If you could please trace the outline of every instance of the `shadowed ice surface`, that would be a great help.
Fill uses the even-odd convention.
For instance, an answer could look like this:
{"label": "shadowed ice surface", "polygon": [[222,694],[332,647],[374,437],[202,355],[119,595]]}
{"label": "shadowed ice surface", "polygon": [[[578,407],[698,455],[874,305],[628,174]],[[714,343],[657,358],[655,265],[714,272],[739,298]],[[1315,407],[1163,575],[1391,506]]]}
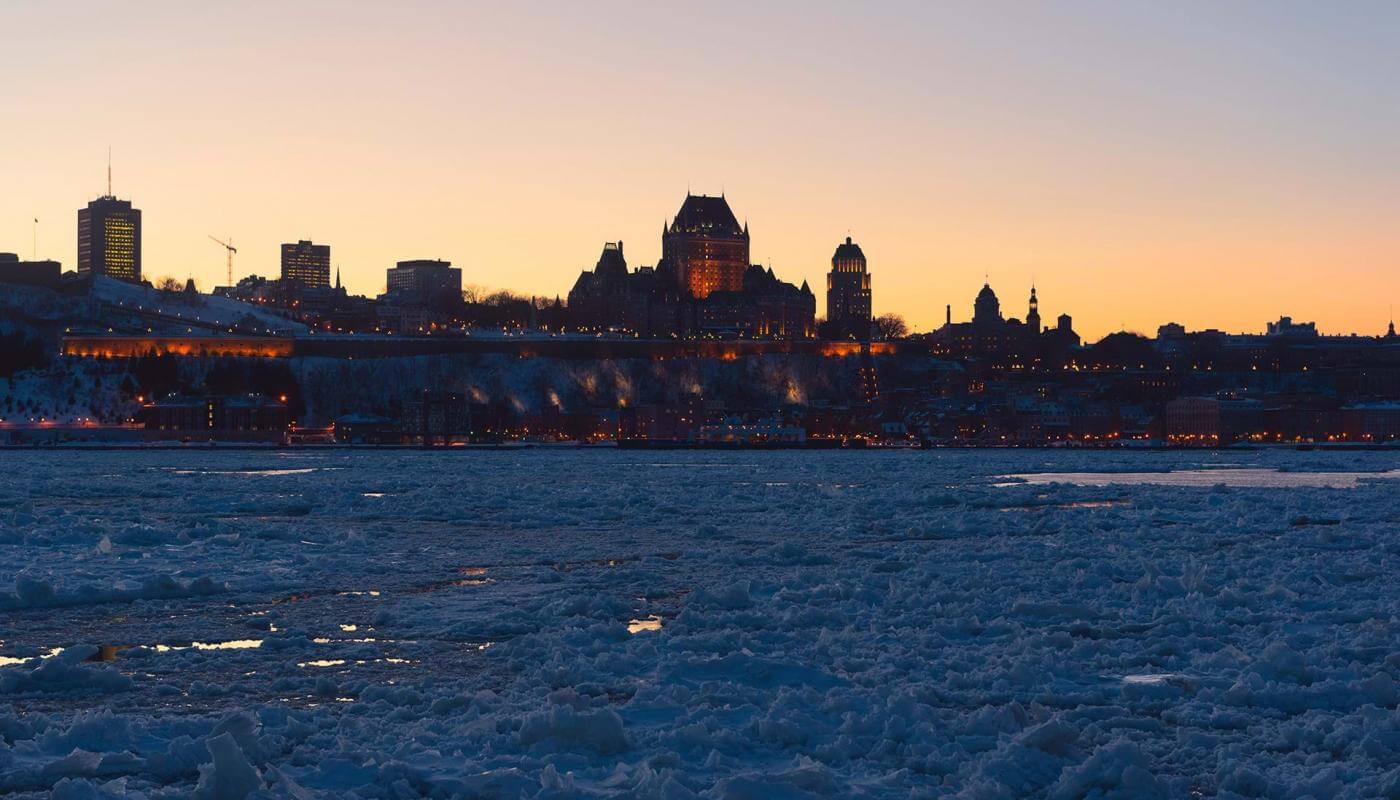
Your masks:
{"label": "shadowed ice surface", "polygon": [[474,452],[6,452],[7,481],[0,483],[0,790],[21,797],[989,797],[1386,797],[1400,793],[1398,455],[1283,451],[1134,453],[1018,451],[695,453],[542,450]]}

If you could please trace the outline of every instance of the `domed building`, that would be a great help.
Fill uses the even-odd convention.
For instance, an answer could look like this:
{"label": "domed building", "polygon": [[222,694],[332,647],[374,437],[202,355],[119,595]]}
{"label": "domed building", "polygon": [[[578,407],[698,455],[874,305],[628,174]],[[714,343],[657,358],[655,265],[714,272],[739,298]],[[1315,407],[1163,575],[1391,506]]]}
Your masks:
{"label": "domed building", "polygon": [[1003,317],[998,297],[987,282],[974,299],[972,321],[964,323],[952,323],[950,306],[947,323],[934,335],[936,350],[942,355],[962,359],[980,359],[1002,367],[1025,368],[1047,364],[1063,364],[1070,350],[1079,347],[1079,336],[1073,332],[1070,315],[1061,315],[1055,328],[1042,330],[1038,296],[1035,287],[1031,288],[1026,318],[1024,324],[1020,319]]}
{"label": "domed building", "polygon": [[973,324],[986,327],[997,325],[1003,322],[998,298],[988,283],[984,283],[974,302]]}

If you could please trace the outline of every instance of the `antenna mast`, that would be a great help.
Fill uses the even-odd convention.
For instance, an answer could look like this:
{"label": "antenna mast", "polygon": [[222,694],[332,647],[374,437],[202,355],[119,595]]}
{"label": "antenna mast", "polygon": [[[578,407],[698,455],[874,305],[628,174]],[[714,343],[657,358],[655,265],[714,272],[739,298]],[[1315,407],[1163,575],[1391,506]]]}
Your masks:
{"label": "antenna mast", "polygon": [[107,195],[112,197],[112,181],[111,158],[111,148],[109,144],[108,152],[107,167]]}

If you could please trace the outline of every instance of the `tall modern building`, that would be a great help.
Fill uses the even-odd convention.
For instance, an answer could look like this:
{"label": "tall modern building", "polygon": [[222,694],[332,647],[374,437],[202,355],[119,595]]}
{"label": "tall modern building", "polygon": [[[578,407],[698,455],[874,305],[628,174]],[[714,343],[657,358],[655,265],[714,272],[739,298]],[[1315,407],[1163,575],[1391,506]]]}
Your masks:
{"label": "tall modern building", "polygon": [[301,240],[294,244],[285,243],[281,244],[281,279],[295,281],[308,288],[330,288],[330,247],[326,245],[319,245],[307,240]]}
{"label": "tall modern building", "polygon": [[868,339],[871,334],[872,310],[871,278],[867,270],[867,261],[860,247],[848,236],[844,243],[837,247],[831,261],[831,269],[827,277],[827,316],[830,335],[837,337],[853,336],[862,340]]}
{"label": "tall modern building", "polygon": [[121,200],[109,194],[95,199],[78,212],[78,274],[83,275],[102,275],[131,282],[140,282],[142,278],[141,249],[141,211],[132,207],[131,201]]}
{"label": "tall modern building", "polygon": [[750,240],[747,225],[740,225],[723,196],[688,195],[673,221],[663,227],[662,263],[673,270],[682,289],[695,299],[702,299],[717,291],[739,292],[744,289],[744,276],[749,267]]}

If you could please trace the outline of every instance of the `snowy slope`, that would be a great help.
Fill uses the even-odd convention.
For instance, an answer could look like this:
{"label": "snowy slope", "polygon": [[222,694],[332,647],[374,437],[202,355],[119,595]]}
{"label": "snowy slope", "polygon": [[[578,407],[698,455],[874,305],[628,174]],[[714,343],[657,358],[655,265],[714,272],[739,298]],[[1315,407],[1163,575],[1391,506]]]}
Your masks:
{"label": "snowy slope", "polygon": [[306,334],[306,326],[255,305],[216,295],[198,294],[192,297],[179,293],[173,297],[152,288],[95,275],[92,286],[92,297],[105,304],[123,309],[155,313],[163,317],[224,326],[239,324],[255,324],[262,329],[257,332],[279,335]]}
{"label": "snowy slope", "polygon": [[[0,703],[0,790],[35,797],[633,797],[656,798],[954,797],[1394,797],[1400,790],[1399,486],[1396,454],[1007,452],[663,453],[543,451],[214,453],[7,453],[6,467],[25,478],[0,484]],[[1153,472],[1205,467],[1266,469],[1214,486],[1039,484],[1004,477],[1021,472]],[[1290,472],[1369,474],[1291,481]]]}

